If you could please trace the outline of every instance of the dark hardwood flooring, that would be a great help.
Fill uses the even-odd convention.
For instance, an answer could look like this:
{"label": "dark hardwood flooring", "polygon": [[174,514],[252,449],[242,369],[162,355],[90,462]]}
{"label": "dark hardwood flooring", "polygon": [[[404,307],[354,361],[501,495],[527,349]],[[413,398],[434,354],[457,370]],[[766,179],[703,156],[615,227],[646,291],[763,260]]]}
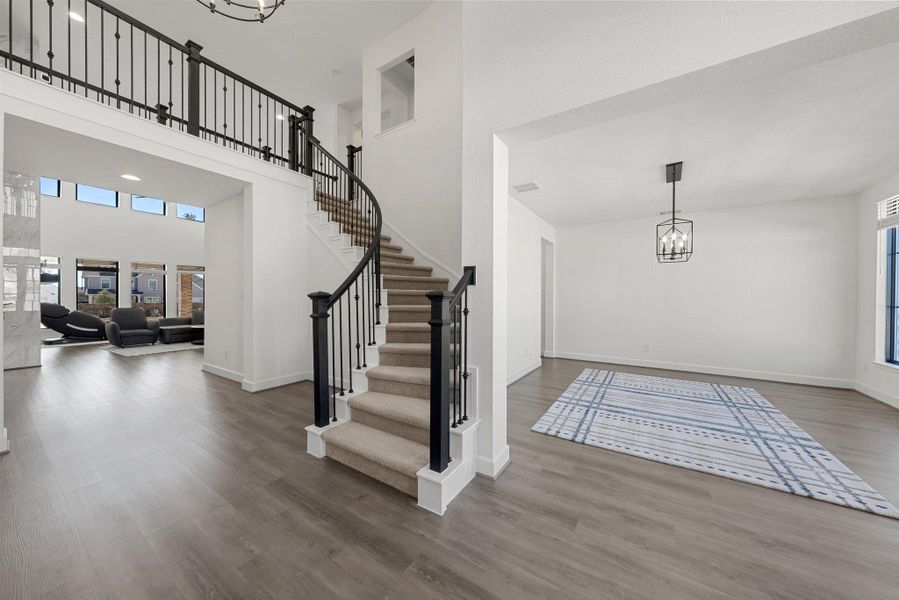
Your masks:
{"label": "dark hardwood flooring", "polygon": [[[667,599],[841,598],[857,600],[899,598],[899,521],[532,433],[529,428],[587,363],[554,359],[509,388],[509,429],[512,463],[496,482],[479,477],[456,499],[443,519],[416,508],[413,500],[330,460],[318,460],[305,453],[305,426],[311,422],[311,384],[305,383],[252,395],[241,392],[238,385],[200,372],[201,352],[183,352],[128,359],[89,347],[46,350],[43,368],[5,373],[6,420],[14,450],[0,459],[0,599],[285,598],[502,598]],[[889,499],[899,504],[899,412],[855,392],[666,372],[671,376],[751,384]],[[650,369],[613,367],[623,371],[661,373]]]}

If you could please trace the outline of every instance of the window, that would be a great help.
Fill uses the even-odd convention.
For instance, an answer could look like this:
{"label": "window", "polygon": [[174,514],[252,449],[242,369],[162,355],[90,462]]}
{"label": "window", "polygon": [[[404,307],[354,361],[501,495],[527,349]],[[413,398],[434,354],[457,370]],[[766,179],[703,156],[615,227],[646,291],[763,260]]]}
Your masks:
{"label": "window", "polygon": [[60,259],[57,257],[41,257],[40,278],[40,299],[41,303],[59,304],[60,300],[59,296],[60,292]]}
{"label": "window", "polygon": [[118,262],[113,260],[83,259],[76,259],[76,309],[106,319],[110,317],[112,311],[117,305],[117,292]]}
{"label": "window", "polygon": [[381,78],[381,128],[382,132],[408,121],[414,118],[415,82],[415,62],[413,52],[384,67],[380,70]]}
{"label": "window", "polygon": [[192,317],[192,310],[203,310],[205,303],[205,278],[204,267],[200,266],[178,265],[177,293],[178,297],[178,311],[177,316],[182,317]]}
{"label": "window", "polygon": [[177,218],[200,222],[205,222],[205,209],[203,208],[193,206],[184,204],[177,204],[176,210],[177,210]]}
{"label": "window", "polygon": [[132,308],[142,308],[149,318],[160,318],[166,316],[165,293],[165,265],[161,263],[136,262],[131,264],[132,268],[131,278],[132,280],[131,299]]}
{"label": "window", "polygon": [[55,197],[60,197],[60,180],[41,177],[40,180],[40,191],[41,195]]}
{"label": "window", "polygon": [[899,245],[897,245],[897,227],[886,230],[886,291],[887,295],[886,304],[886,340],[885,357],[886,361],[890,363],[899,364],[899,332],[897,328],[899,324],[899,296],[897,288],[899,284],[899,273],[897,273],[897,254],[899,254]]}
{"label": "window", "polygon": [[159,215],[166,215],[166,204],[163,200],[144,197],[145,196],[132,195],[131,200],[131,206],[132,210]]}
{"label": "window", "polygon": [[82,184],[76,184],[76,200],[89,203],[113,207],[118,207],[118,194],[114,191],[90,186]]}

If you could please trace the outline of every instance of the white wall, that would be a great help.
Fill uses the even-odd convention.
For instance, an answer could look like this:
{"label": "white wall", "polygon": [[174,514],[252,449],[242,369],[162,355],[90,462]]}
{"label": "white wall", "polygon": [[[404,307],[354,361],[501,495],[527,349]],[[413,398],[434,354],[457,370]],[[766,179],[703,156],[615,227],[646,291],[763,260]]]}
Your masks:
{"label": "white wall", "polygon": [[554,227],[538,216],[511,195],[508,200],[508,298],[508,356],[507,379],[511,383],[540,366],[541,360],[542,260],[542,246],[545,240],[555,244],[556,232]]}
{"label": "white wall", "polygon": [[[460,249],[462,74],[461,22],[462,4],[437,2],[366,49],[363,55],[363,112],[365,181],[382,206],[385,222],[402,240],[399,245],[412,245],[444,271],[461,275]],[[411,51],[415,52],[414,120],[381,134],[381,113],[380,68]]]}
{"label": "white wall", "polygon": [[[9,451],[9,445],[7,429],[5,427],[4,391],[3,380],[4,376],[2,368],[0,371],[0,455]],[[5,112],[5,97],[0,93],[0,140],[3,140],[5,120],[2,116]],[[4,161],[4,148],[2,143],[0,143],[0,173],[3,173]],[[0,356],[4,356],[4,345],[3,336],[0,336]],[[0,222],[0,247],[3,247],[3,231],[2,222]],[[3,331],[4,321],[3,311],[0,311],[0,331]],[[2,271],[4,259],[0,251],[0,271]],[[3,211],[0,211],[0,220],[3,220]]]}
{"label": "white wall", "polygon": [[244,242],[244,196],[242,195],[221,202],[207,208],[207,219],[216,225],[208,228],[205,243],[207,251],[205,291],[206,289],[205,322],[219,325],[205,330],[204,367],[205,371],[237,381],[242,381],[244,372]]}
{"label": "white wall", "polygon": [[687,264],[658,264],[653,243],[658,217],[557,230],[557,356],[832,386],[852,386],[855,339],[856,199],[850,197],[779,203],[689,214],[695,222],[696,251]]}
{"label": "white wall", "polygon": [[877,202],[899,194],[899,174],[866,190],[858,197],[857,267],[857,336],[856,353],[854,364],[857,390],[899,408],[899,367],[884,363],[885,348],[884,343],[886,326],[885,311],[886,294],[884,268],[885,268],[883,238],[877,229]]}
{"label": "white wall", "polygon": [[[113,259],[119,261],[118,305],[124,307],[131,306],[130,290],[131,262],[165,263],[167,269],[165,285],[167,316],[177,316],[177,264],[205,266],[204,237],[205,224],[177,218],[175,203],[168,203],[166,215],[162,216],[131,210],[131,195],[124,193],[119,194],[119,207],[110,207],[75,201],[75,183],[61,182],[60,197],[41,196],[41,252],[43,256],[57,257],[61,259],[60,303],[74,311],[76,303],[76,281],[75,260],[81,258]],[[43,176],[54,177],[51,172]],[[81,183],[91,184],[88,179]]]}

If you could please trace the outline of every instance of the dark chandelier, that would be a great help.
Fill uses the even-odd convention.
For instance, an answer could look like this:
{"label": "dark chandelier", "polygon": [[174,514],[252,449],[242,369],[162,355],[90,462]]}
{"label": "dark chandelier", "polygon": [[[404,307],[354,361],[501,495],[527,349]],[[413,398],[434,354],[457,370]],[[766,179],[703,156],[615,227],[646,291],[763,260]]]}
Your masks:
{"label": "dark chandelier", "polygon": [[213,12],[234,20],[245,22],[257,22],[262,23],[269,18],[284,4],[286,0],[245,0],[241,2],[234,0],[195,0]]}
{"label": "dark chandelier", "polygon": [[662,263],[681,262],[687,262],[693,254],[693,221],[676,217],[676,182],[681,180],[683,162],[678,162],[666,165],[666,182],[672,184],[672,201],[671,218],[657,224],[657,245],[656,252],[658,261]]}

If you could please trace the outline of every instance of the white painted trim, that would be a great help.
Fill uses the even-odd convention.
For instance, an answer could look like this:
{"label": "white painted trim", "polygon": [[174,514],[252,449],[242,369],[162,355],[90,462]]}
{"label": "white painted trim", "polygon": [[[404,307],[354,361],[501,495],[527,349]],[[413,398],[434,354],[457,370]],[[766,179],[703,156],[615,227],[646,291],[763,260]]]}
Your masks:
{"label": "white painted trim", "polygon": [[399,245],[404,248],[405,253],[412,255],[415,259],[421,259],[424,263],[429,263],[441,272],[441,275],[450,279],[451,287],[461,278],[461,273],[452,269],[422,250],[401,233],[386,220],[382,218],[382,232],[391,237],[391,244]]}
{"label": "white painted trim", "polygon": [[899,409],[899,397],[859,382],[856,382],[854,388],[858,392],[870,397],[887,405],[895,409]]}
{"label": "white painted trim", "polygon": [[476,460],[477,467],[476,470],[479,475],[487,477],[491,479],[497,479],[502,472],[508,465],[510,461],[510,449],[507,444],[495,457],[488,457],[478,456]]}
{"label": "white painted trim", "polygon": [[542,360],[539,360],[534,363],[526,366],[508,377],[507,385],[510,385],[542,366]]}
{"label": "white painted trim", "polygon": [[541,351],[541,356],[545,358],[556,358],[557,354],[553,351],[549,351],[543,350],[545,351]]}
{"label": "white painted trim", "polygon": [[855,381],[848,379],[830,378],[797,374],[750,370],[731,368],[647,360],[565,352],[556,352],[556,357],[594,362],[654,368],[719,375],[797,384],[846,389],[855,389]]}
{"label": "white painted trim", "polygon": [[417,122],[415,117],[414,117],[392,127],[374,134],[374,137],[378,139],[385,137],[393,133],[413,126]]}
{"label": "white painted trim", "polygon": [[[333,247],[337,242],[332,240],[332,236],[330,234],[326,239],[326,236],[322,234],[321,225],[317,225],[307,222],[307,228],[314,233],[314,234],[337,260],[342,264],[348,268],[348,274],[357,263],[353,263],[351,267],[346,257],[341,255],[343,254]],[[340,250],[353,247],[352,245],[348,246],[340,243]]]}
{"label": "white painted trim", "polygon": [[467,485],[476,475],[474,455],[479,421],[470,421],[451,431],[450,452],[453,460],[444,472],[438,473],[431,471],[429,466],[422,467],[416,474],[418,482],[418,506],[442,516],[449,504]]}
{"label": "white painted trim", "polygon": [[202,371],[207,373],[240,383],[243,379],[243,374],[229,369],[204,362],[202,366]]}
{"label": "white painted trim", "polygon": [[8,453],[10,449],[8,437],[8,433],[6,428],[0,428],[0,455]]}
{"label": "white painted trim", "polygon": [[305,428],[307,435],[307,452],[317,458],[324,458],[326,455],[326,443],[322,436],[323,433],[330,428],[335,427],[343,423],[342,420],[322,428],[317,427],[314,425],[310,425]]}
{"label": "white painted trim", "polygon": [[243,390],[252,393],[283,386],[302,381],[313,380],[313,373],[310,371],[302,371],[280,376],[256,381],[252,381],[245,379],[241,379],[241,386]]}

